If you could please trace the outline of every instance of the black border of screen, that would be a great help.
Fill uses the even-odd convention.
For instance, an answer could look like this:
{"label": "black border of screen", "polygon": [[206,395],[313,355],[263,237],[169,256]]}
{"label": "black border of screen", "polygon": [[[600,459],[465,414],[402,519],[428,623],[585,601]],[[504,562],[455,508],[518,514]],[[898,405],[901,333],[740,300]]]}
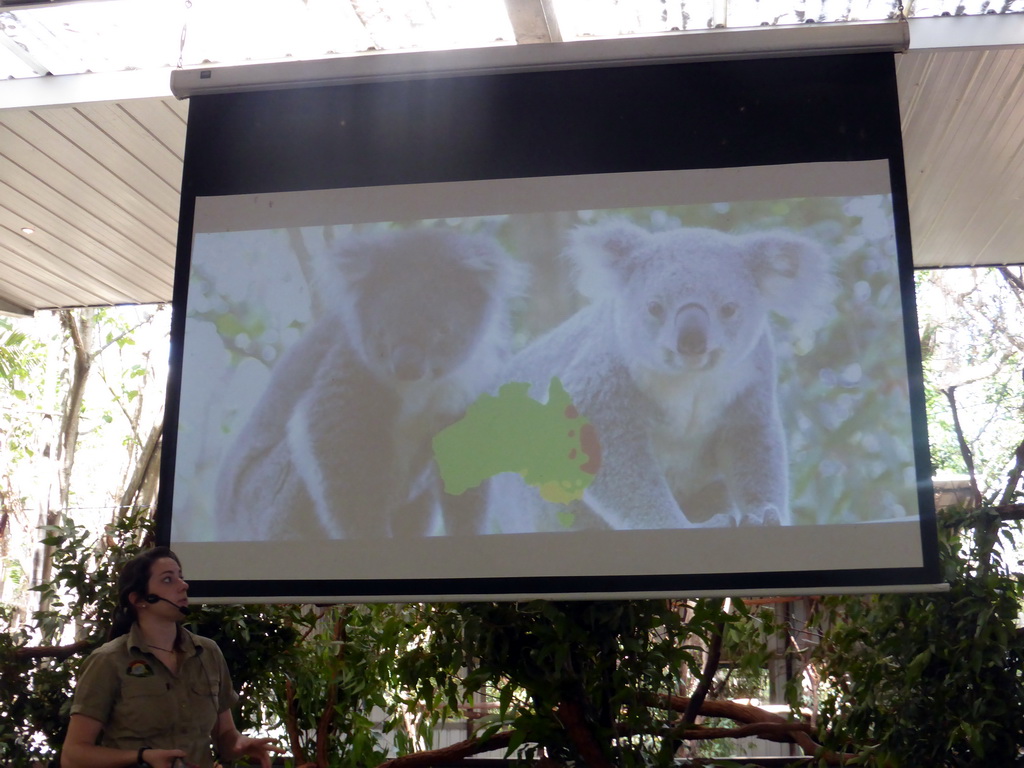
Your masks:
{"label": "black border of screen", "polygon": [[617,576],[362,580],[190,581],[190,593],[199,598],[263,601],[298,597],[373,600],[403,597],[603,596],[619,595],[862,591],[870,588],[930,586],[939,580],[936,528],[914,294],[909,220],[894,55],[879,53],[692,63],[615,65],[592,68],[442,77],[194,96],[190,100],[179,225],[164,443],[155,537],[162,545],[170,542],[187,287],[196,197],[422,183],[884,159],[889,162],[905,322],[915,460],[918,467],[923,566],[916,568]]}

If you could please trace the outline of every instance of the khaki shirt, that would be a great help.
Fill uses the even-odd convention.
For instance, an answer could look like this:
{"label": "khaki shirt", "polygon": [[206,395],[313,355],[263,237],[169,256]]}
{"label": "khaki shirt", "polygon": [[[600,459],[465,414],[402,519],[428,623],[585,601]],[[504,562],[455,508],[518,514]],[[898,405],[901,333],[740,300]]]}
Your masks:
{"label": "khaki shirt", "polygon": [[99,647],[85,660],[76,685],[71,713],[87,716],[104,724],[98,745],[135,751],[142,747],[186,750],[189,762],[205,768],[213,768],[211,732],[220,713],[232,707],[238,701],[221,651],[213,641],[179,628],[181,655],[177,675],[172,674],[150,651],[136,624],[130,632]]}

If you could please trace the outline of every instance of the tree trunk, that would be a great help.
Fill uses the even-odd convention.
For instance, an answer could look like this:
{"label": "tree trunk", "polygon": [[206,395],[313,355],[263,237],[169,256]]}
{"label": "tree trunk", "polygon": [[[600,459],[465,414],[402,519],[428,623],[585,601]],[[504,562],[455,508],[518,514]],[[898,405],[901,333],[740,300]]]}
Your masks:
{"label": "tree trunk", "polygon": [[[58,314],[61,326],[71,341],[73,356],[71,364],[65,374],[68,380],[66,394],[62,405],[59,434],[52,459],[57,473],[57,500],[51,493],[46,496],[45,509],[40,515],[40,524],[48,526],[59,525],[68,506],[70,495],[70,478],[74,463],[79,431],[81,411],[85,388],[92,365],[91,348],[94,342],[93,310],[82,310],[76,314],[69,310],[61,310]],[[36,570],[37,583],[48,583],[52,577],[52,546],[46,545],[41,551]],[[44,595],[40,601],[40,610],[49,609],[49,599]]]}
{"label": "tree trunk", "polygon": [[71,340],[73,355],[66,401],[63,409],[58,458],[61,460],[60,475],[60,507],[58,515],[68,508],[71,476],[79,434],[83,399],[95,353],[95,334],[94,311],[86,309],[75,313],[68,310],[60,310],[61,324]]}
{"label": "tree trunk", "polygon": [[131,474],[121,495],[116,515],[120,517],[130,510],[141,507],[151,506],[151,517],[153,511],[152,507],[158,487],[161,455],[163,423],[159,420],[151,429],[142,446],[138,460],[133,467],[129,467]]}

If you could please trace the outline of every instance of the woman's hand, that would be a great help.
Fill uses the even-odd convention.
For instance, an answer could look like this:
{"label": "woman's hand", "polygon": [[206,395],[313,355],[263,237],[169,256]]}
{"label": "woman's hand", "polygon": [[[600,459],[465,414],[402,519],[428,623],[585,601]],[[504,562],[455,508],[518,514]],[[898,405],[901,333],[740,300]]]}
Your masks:
{"label": "woman's hand", "polygon": [[257,761],[262,768],[271,768],[272,754],[284,752],[277,745],[276,740],[271,738],[262,738],[256,739],[240,734],[234,724],[233,717],[230,710],[226,710],[219,715],[212,734],[217,751],[222,760],[235,760],[241,757],[247,757]]}
{"label": "woman's hand", "polygon": [[256,739],[240,734],[236,747],[237,757],[248,757],[259,762],[261,768],[271,768],[272,758],[274,753],[280,754],[284,751],[278,746],[276,740],[271,738],[262,738]]}
{"label": "woman's hand", "polygon": [[[104,725],[99,721],[82,714],[73,714],[70,718],[67,734],[61,752],[61,768],[136,768],[139,758],[138,751],[101,746],[96,743]],[[176,759],[185,760],[186,752],[179,749],[170,750],[145,748],[142,757],[151,768],[172,768]]]}
{"label": "woman's hand", "polygon": [[185,760],[187,753],[181,750],[151,749],[145,749],[142,755],[144,762],[153,768],[173,768],[176,760]]}

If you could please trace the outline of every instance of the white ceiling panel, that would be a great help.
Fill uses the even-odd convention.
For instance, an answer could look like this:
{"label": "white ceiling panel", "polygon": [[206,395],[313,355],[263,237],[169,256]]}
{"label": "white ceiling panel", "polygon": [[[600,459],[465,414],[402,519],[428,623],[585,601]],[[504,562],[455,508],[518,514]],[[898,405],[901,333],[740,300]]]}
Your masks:
{"label": "white ceiling panel", "polygon": [[[158,302],[168,300],[173,276],[174,252],[186,115],[184,103],[169,98],[110,104],[85,104],[72,107],[0,110],[0,268],[0,306],[33,310],[46,307]],[[25,259],[34,260],[53,285],[51,294],[24,280]],[[29,236],[22,229],[35,230]]]}
{"label": "white ceiling panel", "polygon": [[898,58],[898,71],[915,264],[922,266],[989,265],[1024,262],[1021,246],[1024,236],[1024,48],[908,53]]}

